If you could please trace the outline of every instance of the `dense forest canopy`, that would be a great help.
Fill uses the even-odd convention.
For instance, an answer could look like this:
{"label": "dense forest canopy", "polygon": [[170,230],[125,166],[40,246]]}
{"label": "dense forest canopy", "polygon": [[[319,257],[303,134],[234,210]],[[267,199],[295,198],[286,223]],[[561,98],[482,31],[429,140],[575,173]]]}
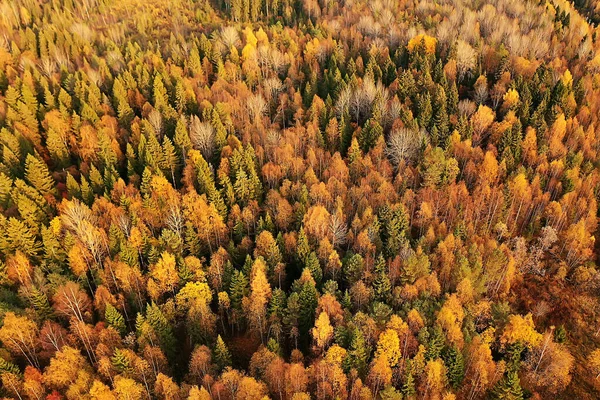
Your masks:
{"label": "dense forest canopy", "polygon": [[447,0],[1,0],[0,11],[0,397],[22,399],[167,400],[452,399],[591,399],[600,397],[600,275],[596,264],[600,181],[600,41],[595,23],[600,21],[600,4],[595,1]]}

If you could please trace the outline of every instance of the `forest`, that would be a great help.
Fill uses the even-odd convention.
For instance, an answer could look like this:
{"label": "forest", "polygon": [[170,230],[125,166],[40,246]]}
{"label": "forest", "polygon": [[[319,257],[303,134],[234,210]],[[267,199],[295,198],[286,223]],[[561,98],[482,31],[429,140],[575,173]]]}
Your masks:
{"label": "forest", "polygon": [[26,400],[453,400],[600,399],[600,274],[597,264],[600,173],[600,1],[587,0],[0,0],[0,398]]}

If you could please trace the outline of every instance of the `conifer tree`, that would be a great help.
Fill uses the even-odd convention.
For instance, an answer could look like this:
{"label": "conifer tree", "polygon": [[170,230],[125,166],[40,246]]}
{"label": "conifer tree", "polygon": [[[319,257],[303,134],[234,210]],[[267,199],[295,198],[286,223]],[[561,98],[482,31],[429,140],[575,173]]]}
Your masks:
{"label": "conifer tree", "polygon": [[426,360],[433,360],[437,359],[440,355],[443,348],[445,339],[442,329],[438,325],[432,330],[432,334],[430,335],[426,353]]}
{"label": "conifer tree", "polygon": [[318,285],[320,285],[323,276],[319,261],[315,252],[313,251],[307,256],[305,263],[305,267],[309,269],[313,278]]}
{"label": "conifer tree", "polygon": [[391,291],[392,287],[389,277],[386,270],[386,264],[385,260],[381,254],[380,254],[375,265],[375,279],[373,282],[373,287],[375,295],[375,299],[382,302],[387,303],[391,295]]}
{"label": "conifer tree", "polygon": [[2,172],[0,172],[0,207],[6,208],[10,197],[10,193],[12,185],[12,179],[6,175]]}
{"label": "conifer tree", "polygon": [[416,394],[415,383],[412,371],[411,362],[408,360],[407,365],[405,372],[404,381],[402,387],[402,394],[408,399],[413,399]]}
{"label": "conifer tree", "polygon": [[49,194],[56,195],[55,183],[51,176],[46,164],[31,154],[28,153],[25,164],[25,176],[28,182],[40,192],[44,195]]}
{"label": "conifer tree", "polygon": [[308,242],[308,239],[306,235],[303,227],[301,227],[298,236],[297,248],[296,253],[298,257],[301,262],[305,262],[310,253],[310,246]]}
{"label": "conifer tree", "polygon": [[492,399],[505,400],[520,400],[524,399],[524,393],[522,387],[521,389],[520,380],[516,368],[510,368],[508,372],[504,376],[496,385],[493,390],[491,396]]}
{"label": "conifer tree", "polygon": [[159,338],[161,347],[168,357],[173,357],[175,354],[176,340],[172,330],[172,327],[170,323],[163,314],[158,305],[153,303],[146,309],[146,318],[148,323],[152,327]]}
{"label": "conifer tree", "polygon": [[45,320],[50,319],[53,315],[53,310],[45,293],[41,290],[34,286],[30,289],[29,299],[31,304],[35,310],[38,316],[41,320]]}
{"label": "conifer tree", "polygon": [[32,230],[21,221],[12,217],[8,219],[5,232],[5,238],[9,251],[12,252],[18,250],[30,256],[36,256],[41,249],[40,243],[37,240]]}
{"label": "conifer tree", "polygon": [[218,335],[217,340],[214,351],[214,356],[215,364],[217,365],[218,371],[221,371],[227,367],[231,366],[232,361],[230,352],[225,343],[222,339],[220,334]]}
{"label": "conifer tree", "polygon": [[442,357],[444,361],[446,368],[446,372],[449,384],[455,389],[459,388],[464,378],[465,373],[465,369],[463,357],[461,352],[456,346],[452,346],[447,349],[442,353]]}
{"label": "conifer tree", "polygon": [[174,187],[176,187],[176,181],[175,176],[178,169],[179,163],[174,146],[170,139],[166,136],[164,136],[163,141],[163,156],[164,168],[168,173],[172,181]]}
{"label": "conifer tree", "polygon": [[79,184],[75,179],[70,173],[67,173],[66,183],[67,191],[71,199],[76,198],[81,199],[81,188]]}
{"label": "conifer tree", "polygon": [[121,313],[113,306],[107,302],[105,310],[105,318],[106,322],[121,334],[123,334],[126,332],[126,328],[125,321]]}
{"label": "conifer tree", "polygon": [[111,358],[111,362],[114,368],[120,373],[128,373],[132,372],[132,368],[131,361],[126,351],[116,348]]}
{"label": "conifer tree", "polygon": [[355,327],[352,333],[352,337],[346,358],[344,362],[347,369],[354,368],[358,371],[359,375],[364,377],[367,371],[368,362],[370,355],[370,350],[365,340],[363,333],[359,329]]}
{"label": "conifer tree", "polygon": [[187,155],[189,151],[192,147],[192,145],[187,128],[187,123],[184,116],[181,116],[178,120],[176,125],[174,139],[173,139],[178,155],[180,159],[180,163],[183,164],[186,159]]}
{"label": "conifer tree", "polygon": [[246,276],[243,272],[239,270],[235,270],[232,275],[230,284],[229,295],[231,303],[232,308],[241,312],[242,308],[242,299],[248,294],[249,288],[249,284],[248,280]]}

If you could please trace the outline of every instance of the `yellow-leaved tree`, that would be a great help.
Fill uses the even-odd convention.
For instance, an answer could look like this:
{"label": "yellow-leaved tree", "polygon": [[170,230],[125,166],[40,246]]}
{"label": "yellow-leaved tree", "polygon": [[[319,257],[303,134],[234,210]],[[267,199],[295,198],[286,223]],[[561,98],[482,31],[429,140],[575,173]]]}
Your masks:
{"label": "yellow-leaved tree", "polygon": [[333,336],[333,327],[331,326],[329,317],[326,312],[321,312],[315,322],[314,328],[312,328],[311,332],[317,347],[320,351],[324,350],[326,348]]}

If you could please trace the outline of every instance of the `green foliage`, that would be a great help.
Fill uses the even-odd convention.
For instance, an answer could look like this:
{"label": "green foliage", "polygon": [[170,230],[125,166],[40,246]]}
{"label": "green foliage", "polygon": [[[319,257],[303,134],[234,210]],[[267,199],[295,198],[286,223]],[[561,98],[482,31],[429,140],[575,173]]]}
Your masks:
{"label": "green foliage", "polygon": [[453,346],[446,349],[442,352],[442,357],[444,361],[446,368],[446,373],[449,384],[455,389],[459,388],[464,378],[465,374],[465,368],[463,356],[460,350],[457,347]]}
{"label": "green foliage", "polygon": [[214,350],[214,359],[218,369],[220,371],[229,366],[231,366],[232,361],[231,359],[231,355],[225,343],[222,339],[220,335],[218,335],[216,344]]}
{"label": "green foliage", "polygon": [[[598,38],[589,22],[599,19],[590,4],[528,3],[527,7],[449,1],[423,9],[420,3],[249,0],[148,3],[102,1],[92,7],[70,2],[4,1],[0,21],[0,303],[2,346],[0,358],[3,397],[102,396],[105,383],[117,397],[208,397],[409,399],[457,397],[510,399],[567,397],[581,392],[593,397],[593,373],[578,376],[571,355],[587,354],[597,328],[587,323],[598,306],[596,264],[599,126]],[[448,35],[448,17],[462,14],[463,31],[475,30],[476,37]],[[514,337],[524,334],[545,339],[524,349]],[[535,327],[511,323],[535,311]],[[398,342],[400,361],[383,357]],[[496,22],[504,27],[500,44],[492,31]],[[258,271],[259,259],[266,263],[266,281]],[[582,298],[587,319],[577,314]]]}
{"label": "green foliage", "polygon": [[113,306],[107,302],[105,310],[105,318],[106,322],[121,334],[124,334],[126,331],[126,326],[125,321],[121,313]]}

